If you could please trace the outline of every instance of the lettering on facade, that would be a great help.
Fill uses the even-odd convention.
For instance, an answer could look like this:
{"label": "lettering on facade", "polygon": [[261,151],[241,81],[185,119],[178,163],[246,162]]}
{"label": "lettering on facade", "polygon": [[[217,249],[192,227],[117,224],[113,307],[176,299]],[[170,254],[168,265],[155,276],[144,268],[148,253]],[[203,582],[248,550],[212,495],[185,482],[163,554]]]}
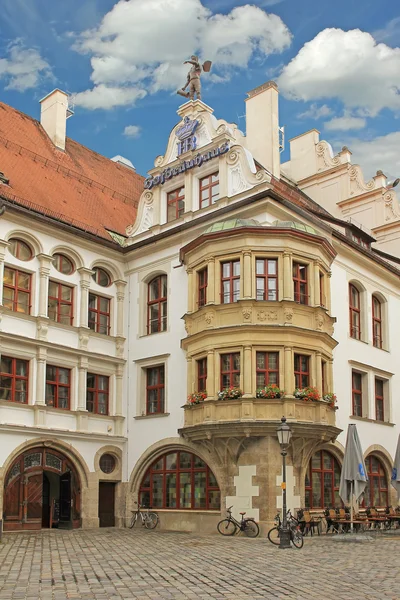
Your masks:
{"label": "lettering on facade", "polygon": [[197,146],[197,140],[194,134],[196,129],[199,124],[199,120],[191,120],[187,115],[184,119],[184,124],[176,130],[176,135],[179,140],[177,147],[177,157],[186,152],[196,150]]}
{"label": "lettering on facade", "polygon": [[222,145],[203,154],[199,153],[192,159],[182,161],[180,164],[173,168],[167,167],[161,174],[154,177],[149,177],[145,180],[144,185],[145,189],[150,189],[158,185],[162,185],[170,179],[195,167],[199,167],[204,163],[212,159],[224,154],[229,151],[229,142],[224,142]]}

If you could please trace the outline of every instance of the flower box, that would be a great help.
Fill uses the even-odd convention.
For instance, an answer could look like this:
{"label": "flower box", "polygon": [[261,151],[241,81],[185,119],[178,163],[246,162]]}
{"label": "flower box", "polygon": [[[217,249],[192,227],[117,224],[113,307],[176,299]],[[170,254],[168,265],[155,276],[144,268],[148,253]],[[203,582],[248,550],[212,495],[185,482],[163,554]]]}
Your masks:
{"label": "flower box", "polygon": [[331,393],[327,393],[323,395],[323,401],[327,403],[330,407],[335,409],[337,408],[336,403],[337,405],[337,399],[336,395],[332,392]]}
{"label": "flower box", "polygon": [[306,402],[321,401],[321,395],[317,388],[313,387],[306,387],[304,388],[296,388],[293,394],[295,398],[300,399]]}
{"label": "flower box", "polygon": [[256,393],[256,397],[259,398],[263,398],[270,399],[279,398],[283,397],[285,392],[284,390],[279,388],[276,384],[271,384],[261,388],[257,389]]}
{"label": "flower box", "polygon": [[241,398],[243,394],[241,389],[236,387],[230,387],[222,390],[218,392],[218,400],[236,399]]}
{"label": "flower box", "polygon": [[187,400],[187,404],[188,406],[192,406],[198,404],[199,404],[204,401],[207,397],[207,392],[208,391],[204,390],[200,392],[195,392],[191,394],[189,394]]}

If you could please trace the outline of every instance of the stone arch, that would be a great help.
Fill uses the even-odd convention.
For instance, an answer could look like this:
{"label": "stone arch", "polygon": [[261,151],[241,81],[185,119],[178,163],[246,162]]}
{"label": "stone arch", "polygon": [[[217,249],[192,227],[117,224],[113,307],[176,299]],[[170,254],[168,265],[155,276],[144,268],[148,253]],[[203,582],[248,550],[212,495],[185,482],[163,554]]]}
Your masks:
{"label": "stone arch", "polygon": [[299,494],[302,500],[303,506],[305,503],[305,478],[309,464],[314,454],[319,451],[325,451],[331,454],[337,462],[341,470],[342,467],[345,449],[341,443],[336,440],[333,442],[325,442],[315,445],[313,444],[305,455],[300,469]]}
{"label": "stone arch", "polygon": [[91,264],[89,268],[93,269],[96,267],[101,268],[108,272],[111,276],[112,281],[110,287],[114,284],[115,281],[123,280],[122,274],[119,268],[113,263],[106,260],[100,259],[95,259]]}
{"label": "stone arch", "polygon": [[[101,479],[106,480],[119,481],[122,480],[122,463],[123,455],[122,451],[119,447],[112,445],[105,445],[98,449],[94,457],[94,469]],[[109,474],[105,473],[101,470],[99,462],[101,457],[104,454],[111,454],[116,460],[116,468]]]}
{"label": "stone arch", "polygon": [[160,269],[156,269],[150,273],[146,274],[141,281],[146,285],[147,285],[154,279],[159,276],[164,275],[166,276],[168,281],[169,274],[164,270]]}
{"label": "stone arch", "polygon": [[373,454],[378,458],[384,467],[386,476],[388,481],[388,485],[390,484],[393,465],[393,460],[389,452],[382,446],[378,444],[375,444],[368,447],[364,454],[364,460],[369,456]]}
{"label": "stone arch", "polygon": [[17,238],[22,240],[29,244],[33,249],[34,253],[34,257],[37,257],[37,255],[43,253],[43,247],[41,242],[33,235],[28,231],[17,229],[13,229],[15,230],[8,231],[5,237],[5,240],[8,241],[13,238]]}
{"label": "stone arch", "polygon": [[70,247],[65,245],[57,245],[50,250],[49,254],[52,256],[55,254],[63,254],[69,258],[74,263],[75,271],[84,266],[84,262],[80,254]]}

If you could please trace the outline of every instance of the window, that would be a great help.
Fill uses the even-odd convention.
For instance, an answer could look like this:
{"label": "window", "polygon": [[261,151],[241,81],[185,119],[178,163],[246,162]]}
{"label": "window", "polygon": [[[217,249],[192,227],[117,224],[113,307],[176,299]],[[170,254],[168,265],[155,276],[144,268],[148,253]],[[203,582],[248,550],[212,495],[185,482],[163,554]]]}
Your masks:
{"label": "window", "polygon": [[320,295],[320,306],[326,307],[325,306],[325,279],[324,275],[320,270],[319,275]]}
{"label": "window", "polygon": [[198,272],[198,306],[200,307],[204,306],[207,302],[207,295],[208,275],[208,271],[206,267]]}
{"label": "window", "polygon": [[361,339],[361,332],[360,325],[361,321],[360,300],[360,293],[357,288],[353,285],[349,283],[349,305],[350,327],[350,336],[355,339]]}
{"label": "window", "polygon": [[70,408],[70,396],[71,376],[71,372],[69,369],[61,368],[55,366],[47,365],[46,368],[46,382],[45,401],[46,405],[51,406],[55,408],[68,409]]}
{"label": "window", "polygon": [[365,492],[364,503],[370,506],[377,507],[388,507],[388,484],[386,474],[382,464],[376,456],[371,455],[366,458],[366,465],[368,480],[367,486]]}
{"label": "window", "polygon": [[111,285],[112,281],[110,275],[103,269],[98,267],[94,267],[93,269],[92,278],[97,284],[103,287],[108,287]]}
{"label": "window", "polygon": [[209,206],[215,203],[219,198],[219,173],[217,172],[201,179],[199,183],[199,202],[200,208],[204,208]]}
{"label": "window", "polygon": [[10,245],[9,246],[9,251],[14,257],[24,261],[27,261],[33,258],[33,252],[30,246],[25,242],[19,239],[15,238],[11,238],[9,241]]}
{"label": "window", "polygon": [[110,300],[101,296],[95,294],[89,293],[89,302],[88,325],[90,329],[98,333],[109,335],[110,331]]}
{"label": "window", "polygon": [[321,361],[322,379],[322,395],[326,394],[328,390],[327,389],[327,384],[326,373],[327,365],[326,361]]}
{"label": "window", "polygon": [[28,361],[9,357],[2,354],[0,364],[0,399],[12,402],[24,403],[28,404],[28,378],[29,368]]}
{"label": "window", "polygon": [[278,282],[277,259],[256,259],[256,300],[265,300],[274,301],[278,300]]}
{"label": "window", "polygon": [[108,474],[112,473],[115,469],[116,465],[116,460],[114,456],[108,453],[105,453],[100,457],[99,464],[101,471],[107,474]]}
{"label": "window", "polygon": [[109,377],[90,373],[87,373],[87,396],[86,407],[88,412],[103,415],[108,415],[109,399]]}
{"label": "window", "polygon": [[207,371],[207,359],[205,356],[204,358],[197,360],[197,390],[198,392],[205,391],[206,389]]}
{"label": "window", "polygon": [[164,365],[148,368],[146,370],[146,414],[153,414],[164,413],[165,409],[165,370]]}
{"label": "window", "polygon": [[166,331],[167,327],[167,275],[160,275],[153,279],[148,285],[148,309],[147,332],[149,334]]}
{"label": "window", "polygon": [[221,285],[221,291],[222,303],[230,303],[239,301],[240,289],[240,260],[222,263],[221,266],[222,270]]}
{"label": "window", "polygon": [[308,466],[305,478],[305,504],[306,508],[315,508],[340,507],[342,504],[339,496],[340,476],[341,472],[337,460],[328,451],[318,451],[312,457]]}
{"label": "window", "polygon": [[378,348],[382,348],[382,308],[380,300],[376,296],[372,296],[372,314],[373,336],[373,345]]}
{"label": "window", "polygon": [[362,374],[352,371],[352,412],[353,416],[357,416],[362,417]]}
{"label": "window", "polygon": [[295,386],[297,388],[304,388],[310,386],[309,361],[309,356],[305,355],[295,354],[294,357],[294,364]]}
{"label": "window", "polygon": [[3,305],[7,308],[15,312],[30,314],[31,294],[31,275],[16,269],[12,269],[8,267],[4,267],[3,290]]}
{"label": "window", "polygon": [[261,388],[271,384],[279,385],[279,356],[278,352],[256,352],[256,384],[257,388]]}
{"label": "window", "polygon": [[384,421],[384,381],[378,378],[375,378],[375,415],[377,421]]}
{"label": "window", "polygon": [[48,310],[48,317],[52,320],[64,324],[72,325],[73,319],[73,288],[54,281],[49,281]]}
{"label": "window", "polygon": [[154,508],[175,509],[187,509],[220,510],[220,490],[215,476],[203,460],[189,452],[180,451],[168,453],[156,460],[147,471],[141,483],[140,490],[140,504]]}
{"label": "window", "polygon": [[221,354],[221,389],[232,387],[240,387],[240,353],[232,353],[228,354]]}
{"label": "window", "polygon": [[307,266],[299,263],[293,263],[293,272],[294,294],[294,298],[295,302],[306,305],[308,304],[308,294],[307,271]]}
{"label": "window", "polygon": [[66,275],[70,275],[75,271],[74,266],[71,260],[66,256],[62,254],[54,254],[52,263],[56,270]]}
{"label": "window", "polygon": [[175,190],[167,193],[167,222],[169,222],[179,218],[184,214],[184,209],[185,191],[184,186],[180,188]]}

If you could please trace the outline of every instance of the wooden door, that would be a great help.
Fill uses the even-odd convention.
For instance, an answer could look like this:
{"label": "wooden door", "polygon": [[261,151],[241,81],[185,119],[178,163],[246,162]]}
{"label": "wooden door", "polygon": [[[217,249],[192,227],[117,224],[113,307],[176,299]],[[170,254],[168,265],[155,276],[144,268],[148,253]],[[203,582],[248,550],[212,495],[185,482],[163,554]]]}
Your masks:
{"label": "wooden door", "polygon": [[99,523],[100,527],[115,527],[115,483],[109,482],[99,482]]}
{"label": "wooden door", "polygon": [[42,499],[43,497],[42,504],[42,528],[50,528],[50,513],[51,509],[50,488],[50,483],[48,478],[44,472],[43,475],[43,490]]}
{"label": "wooden door", "polygon": [[3,509],[4,522],[4,530],[9,530],[22,529],[23,509],[24,475],[18,475],[9,479],[5,487],[4,510]]}
{"label": "wooden door", "polygon": [[72,528],[71,511],[71,472],[70,471],[63,473],[60,477],[60,509],[59,528]]}
{"label": "wooden door", "polygon": [[24,528],[29,529],[40,529],[42,524],[42,512],[43,490],[43,470],[31,472],[25,475],[24,490]]}

